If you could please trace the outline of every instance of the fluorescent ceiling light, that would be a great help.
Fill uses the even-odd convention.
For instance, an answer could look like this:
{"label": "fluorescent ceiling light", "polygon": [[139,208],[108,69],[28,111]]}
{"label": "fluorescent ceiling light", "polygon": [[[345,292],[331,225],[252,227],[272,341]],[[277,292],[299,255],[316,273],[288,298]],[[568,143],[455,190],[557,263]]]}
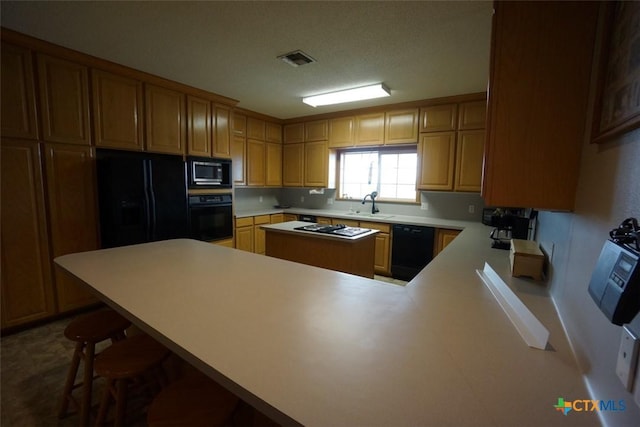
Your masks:
{"label": "fluorescent ceiling light", "polygon": [[390,90],[383,84],[377,84],[368,86],[334,92],[318,95],[303,98],[303,102],[314,107],[319,106],[336,104],[357,101],[390,96]]}

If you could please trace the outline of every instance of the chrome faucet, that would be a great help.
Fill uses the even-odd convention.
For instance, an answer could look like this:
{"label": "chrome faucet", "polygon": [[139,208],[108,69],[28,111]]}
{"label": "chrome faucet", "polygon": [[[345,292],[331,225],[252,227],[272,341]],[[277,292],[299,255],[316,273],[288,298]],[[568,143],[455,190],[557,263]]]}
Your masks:
{"label": "chrome faucet", "polygon": [[364,205],[367,198],[368,197],[370,197],[372,202],[372,208],[371,213],[374,214],[379,212],[379,209],[376,208],[375,203],[375,198],[377,197],[378,193],[375,191],[372,192],[372,193],[365,195],[362,201],[363,206]]}

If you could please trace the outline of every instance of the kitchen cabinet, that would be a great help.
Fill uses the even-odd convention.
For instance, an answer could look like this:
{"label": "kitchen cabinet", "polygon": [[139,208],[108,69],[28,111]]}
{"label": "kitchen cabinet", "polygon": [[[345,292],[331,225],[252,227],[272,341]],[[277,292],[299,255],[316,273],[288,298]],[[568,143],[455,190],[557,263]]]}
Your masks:
{"label": "kitchen cabinet", "polygon": [[459,104],[458,130],[464,130],[485,129],[486,125],[486,100],[479,101],[465,102]]}
{"label": "kitchen cabinet", "polygon": [[235,248],[241,250],[252,252],[254,251],[254,240],[253,217],[245,217],[241,218],[235,218]]}
{"label": "kitchen cabinet", "polygon": [[294,214],[285,214],[287,213],[283,214],[283,222],[295,221],[298,220],[298,216]]}
{"label": "kitchen cabinet", "polygon": [[270,217],[270,223],[273,224],[285,222],[285,214],[281,213],[277,213],[279,214],[271,214]]}
{"label": "kitchen cabinet", "polygon": [[318,224],[325,224],[330,225],[332,224],[332,220],[331,218],[323,217],[318,217],[317,216],[316,221]]}
{"label": "kitchen cabinet", "polygon": [[328,143],[329,148],[340,148],[353,147],[355,144],[355,116],[348,116],[346,117],[342,117],[330,119],[328,125]]}
{"label": "kitchen cabinet", "polygon": [[254,223],[254,253],[265,255],[265,230],[261,228],[261,225],[270,224],[270,215],[261,215],[253,217]]}
{"label": "kitchen cabinet", "polygon": [[89,145],[91,141],[89,114],[89,86],[88,71],[87,67],[68,61],[38,53],[37,58],[40,95],[40,109],[42,124],[42,136],[45,141],[74,144]]}
{"label": "kitchen cabinet", "polygon": [[342,224],[345,225],[349,227],[359,227],[359,221],[339,218],[331,218],[331,224],[334,225]]}
{"label": "kitchen cabinet", "polygon": [[236,135],[246,136],[247,118],[245,115],[234,113],[232,123],[233,121],[233,134]]}
{"label": "kitchen cabinet", "polygon": [[491,69],[489,85],[487,134],[482,195],[487,206],[521,206],[541,209],[569,211],[573,209],[578,180],[580,159],[585,134],[594,46],[598,17],[599,2],[496,2],[494,6]]}
{"label": "kitchen cabinet", "polygon": [[288,124],[283,127],[283,144],[301,143],[305,141],[305,128],[304,123],[296,123],[294,124]]}
{"label": "kitchen cabinet", "polygon": [[385,112],[385,128],[384,143],[386,145],[418,143],[418,121],[419,111],[416,107],[415,109],[398,110]]}
{"label": "kitchen cabinet", "polygon": [[384,111],[379,113],[375,113],[359,115],[356,116],[355,143],[356,146],[367,146],[384,145],[385,128],[385,115]]}
{"label": "kitchen cabinet", "polygon": [[146,119],[145,124],[147,151],[166,154],[184,154],[185,150],[186,130],[185,103],[185,96],[183,93],[155,85],[147,84],[145,88],[145,103]]}
{"label": "kitchen cabinet", "polygon": [[460,234],[460,230],[442,229],[436,229],[436,232],[434,246],[434,252],[433,256],[435,257],[437,255],[450,243]]}
{"label": "kitchen cabinet", "polygon": [[235,186],[242,186],[246,184],[246,175],[245,171],[246,157],[246,139],[243,135],[234,134],[231,143],[232,172],[233,184]]}
{"label": "kitchen cabinet", "polygon": [[1,268],[2,272],[1,291],[1,328],[14,326],[45,318],[55,314],[55,301],[49,247],[46,213],[46,207],[42,173],[40,145],[35,142],[7,140],[3,139],[1,143],[1,220]]}
{"label": "kitchen cabinet", "polygon": [[434,132],[451,131],[456,130],[458,106],[457,104],[444,104],[425,107],[420,109],[420,132]]}
{"label": "kitchen cabinet", "polygon": [[210,101],[192,96],[187,96],[187,153],[192,156],[211,157],[212,151],[211,136],[212,138],[212,127],[211,118],[212,114]]}
{"label": "kitchen cabinet", "polygon": [[457,135],[455,176],[454,191],[480,192],[482,183],[482,170],[484,151],[485,129],[477,130],[459,131]]}
{"label": "kitchen cabinet", "polygon": [[390,224],[364,221],[360,221],[359,226],[363,228],[375,229],[381,231],[376,236],[375,243],[374,271],[378,274],[386,276],[391,276],[391,228]]}
{"label": "kitchen cabinet", "polygon": [[266,124],[264,120],[259,119],[252,117],[247,117],[247,138],[257,140],[264,141],[266,138]]}
{"label": "kitchen cabinet", "polygon": [[271,122],[266,122],[266,142],[282,143],[282,126],[279,124]]}
{"label": "kitchen cabinet", "polygon": [[283,182],[282,175],[282,156],[283,146],[279,143],[272,143],[268,142],[265,143],[266,169],[265,185],[270,186],[281,187]]}
{"label": "kitchen cabinet", "polygon": [[265,142],[259,140],[247,139],[246,163],[247,167],[247,180],[246,184],[249,186],[264,186],[266,178],[266,167],[265,163],[266,149]]}
{"label": "kitchen cabinet", "polygon": [[304,130],[305,134],[304,139],[305,142],[324,141],[328,140],[328,120],[320,120],[318,121],[304,122]]}
{"label": "kitchen cabinet", "polygon": [[0,98],[1,106],[1,132],[3,137],[25,138],[34,140],[38,139],[38,126],[36,110],[35,84],[31,50],[3,42],[0,49],[1,67],[0,71],[2,94]]}
{"label": "kitchen cabinet", "polygon": [[418,179],[417,188],[421,190],[452,190],[454,179],[455,139],[455,132],[435,132],[421,134],[418,146],[418,156],[419,160],[418,169]]}
{"label": "kitchen cabinet", "polygon": [[[45,165],[49,214],[51,258],[68,254],[98,249],[98,219],[96,205],[94,160],[91,148],[82,146],[58,144],[46,144]],[[90,292],[65,271],[55,265],[54,272],[58,312],[64,312],[98,302]]]}
{"label": "kitchen cabinet", "polygon": [[213,140],[212,153],[213,157],[230,158],[231,156],[231,133],[230,129],[231,113],[231,109],[226,106],[214,104],[213,109],[212,125],[213,127]]}
{"label": "kitchen cabinet", "polygon": [[216,245],[230,248],[234,248],[235,246],[234,240],[232,237],[231,239],[228,239],[213,241],[209,243],[214,244]]}
{"label": "kitchen cabinet", "polygon": [[335,174],[333,170],[335,167],[335,154],[329,151],[327,141],[317,141],[315,142],[309,142],[304,144],[304,186],[310,187],[334,188]]}
{"label": "kitchen cabinet", "polygon": [[95,133],[95,143],[96,147],[140,151],[144,150],[143,137],[143,121],[142,117],[143,105],[143,96],[142,83],[137,80],[120,76],[107,72],[95,69],[91,70],[93,103],[93,125]]}
{"label": "kitchen cabinet", "polygon": [[295,144],[283,144],[283,186],[288,187],[300,187],[304,186],[304,177],[305,143],[297,143]]}

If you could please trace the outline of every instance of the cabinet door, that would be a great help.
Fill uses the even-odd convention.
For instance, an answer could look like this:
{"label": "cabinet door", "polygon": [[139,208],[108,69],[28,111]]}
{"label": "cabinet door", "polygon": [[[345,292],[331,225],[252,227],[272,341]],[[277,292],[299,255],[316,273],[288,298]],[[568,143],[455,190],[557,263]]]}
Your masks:
{"label": "cabinet door", "polygon": [[305,143],[304,154],[304,186],[313,187],[328,187],[328,160],[329,156],[328,145],[326,141]]}
{"label": "cabinet door", "polygon": [[304,161],[305,143],[300,143],[296,144],[283,144],[283,186],[288,187],[302,187],[304,184]]}
{"label": "cabinet door", "polygon": [[374,269],[375,272],[381,274],[390,274],[390,235],[386,233],[378,233],[375,238]]}
{"label": "cabinet door", "polygon": [[384,113],[375,113],[373,114],[369,114],[356,116],[356,126],[355,137],[357,146],[382,145],[384,142],[384,127],[385,117]]}
{"label": "cabinet door", "polygon": [[320,120],[318,121],[307,122],[304,124],[305,134],[305,142],[322,141],[326,141],[328,138],[328,120]]}
{"label": "cabinet door", "polygon": [[474,130],[472,131],[460,131],[457,136],[456,151],[456,166],[454,190],[459,191],[480,192],[482,183],[482,172],[484,153],[485,130]]}
{"label": "cabinet door", "polygon": [[38,72],[40,88],[40,103],[42,119],[43,137],[45,141],[89,145],[90,143],[88,70],[87,68],[75,63],[39,54],[37,58],[38,62]]}
{"label": "cabinet door", "polygon": [[254,230],[253,226],[248,226],[246,227],[239,227],[235,229],[235,244],[236,249],[252,252],[254,251]]}
{"label": "cabinet door", "polygon": [[458,130],[462,130],[485,129],[486,125],[486,100],[478,101],[462,103],[459,106]]}
{"label": "cabinet door", "polygon": [[192,96],[187,96],[187,130],[188,154],[195,156],[211,157],[212,150],[211,145],[212,128],[211,123],[211,105],[210,101]]}
{"label": "cabinet door", "polygon": [[451,131],[456,129],[457,113],[457,104],[446,104],[420,108],[420,132],[430,132]]}
{"label": "cabinet door", "polygon": [[264,141],[266,137],[266,124],[264,120],[259,119],[251,117],[247,117],[247,139],[253,139],[261,141]]}
{"label": "cabinet door", "polygon": [[247,139],[247,185],[252,186],[265,186],[266,177],[265,164],[266,166],[265,157],[266,153],[265,142],[251,139]]}
{"label": "cabinet door", "polygon": [[449,244],[458,236],[460,232],[459,230],[441,229],[437,229],[435,239],[434,252],[433,256],[435,257],[437,255]]}
{"label": "cabinet door", "polygon": [[385,144],[389,145],[394,144],[400,144],[417,143],[418,137],[418,117],[419,113],[417,108],[415,109],[411,109],[385,112]]}
{"label": "cabinet door", "polygon": [[329,148],[334,148],[353,147],[355,144],[355,117],[349,116],[329,120]]}
{"label": "cabinet door", "polygon": [[299,143],[304,142],[304,123],[297,123],[295,124],[291,124],[283,126],[283,143],[287,144],[290,143]]}
{"label": "cabinet door", "polygon": [[453,190],[453,174],[455,150],[455,132],[440,132],[436,133],[421,134],[418,146],[419,166],[419,176],[418,189],[427,190]]}
{"label": "cabinet door", "polygon": [[185,106],[185,97],[182,93],[158,86],[150,85],[146,85],[146,120],[145,127],[146,131],[147,151],[152,152],[170,154],[184,154],[185,148],[186,133]]}
{"label": "cabinet door", "polygon": [[2,94],[0,98],[1,104],[1,131],[3,137],[10,137],[34,139],[38,139],[38,132],[36,114],[36,104],[34,78],[31,50],[26,49],[2,42],[0,51],[1,65],[1,84]]}
{"label": "cabinet door", "polygon": [[551,210],[573,210],[587,117],[593,49],[598,17],[599,2],[495,2],[493,39],[491,57],[486,152],[482,192],[486,206],[523,206]]}
{"label": "cabinet door", "polygon": [[282,187],[282,144],[278,143],[266,143],[266,186],[273,186]]}
{"label": "cabinet door", "polygon": [[[56,144],[46,144],[46,169],[51,237],[52,258],[72,253],[98,249],[98,226],[94,185],[94,164],[90,147]],[[61,268],[54,266],[58,306],[59,311],[63,312],[97,302],[90,292],[75,279]]]}
{"label": "cabinet door", "polygon": [[233,131],[234,135],[241,135],[246,137],[247,117],[243,115],[234,112],[233,117]]}
{"label": "cabinet door", "polygon": [[266,142],[282,143],[282,126],[279,124],[270,122],[266,122]]}
{"label": "cabinet door", "polygon": [[0,236],[1,242],[1,311],[2,327],[8,327],[47,317],[55,313],[55,304],[53,290],[45,208],[45,204],[39,145],[34,142],[24,142],[2,140],[1,155],[1,212],[0,216],[2,232]]}
{"label": "cabinet door", "polygon": [[231,147],[232,167],[233,185],[242,186],[246,185],[246,173],[245,169],[246,159],[246,138],[243,136],[234,134]]}
{"label": "cabinet door", "polygon": [[231,157],[231,134],[230,127],[231,109],[225,106],[215,105],[214,108],[214,115],[215,123],[213,123],[214,128],[213,137],[213,156],[227,158]]}
{"label": "cabinet door", "polygon": [[95,142],[97,147],[102,147],[140,151],[144,150],[143,141],[143,122],[142,118],[143,98],[142,83],[136,80],[123,77],[99,70],[92,70],[93,118],[95,133]]}

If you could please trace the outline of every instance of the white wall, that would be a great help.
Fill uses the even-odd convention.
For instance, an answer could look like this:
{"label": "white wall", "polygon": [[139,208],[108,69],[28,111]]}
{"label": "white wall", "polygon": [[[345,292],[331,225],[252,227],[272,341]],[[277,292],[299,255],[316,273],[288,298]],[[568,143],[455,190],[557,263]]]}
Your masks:
{"label": "white wall", "polygon": [[[640,218],[640,128],[611,143],[603,145],[585,145],[574,213],[540,212],[537,239],[549,255],[553,247],[550,272],[551,292],[588,383],[593,399],[614,400],[625,399],[627,409],[622,412],[599,412],[604,424],[610,426],[640,426],[640,409],[634,404],[632,395],[625,390],[615,374],[616,359],[621,335],[621,327],[611,324],[595,305],[587,291],[591,273],[610,230],[629,217]],[[587,398],[581,396],[563,396],[567,399]]]}

